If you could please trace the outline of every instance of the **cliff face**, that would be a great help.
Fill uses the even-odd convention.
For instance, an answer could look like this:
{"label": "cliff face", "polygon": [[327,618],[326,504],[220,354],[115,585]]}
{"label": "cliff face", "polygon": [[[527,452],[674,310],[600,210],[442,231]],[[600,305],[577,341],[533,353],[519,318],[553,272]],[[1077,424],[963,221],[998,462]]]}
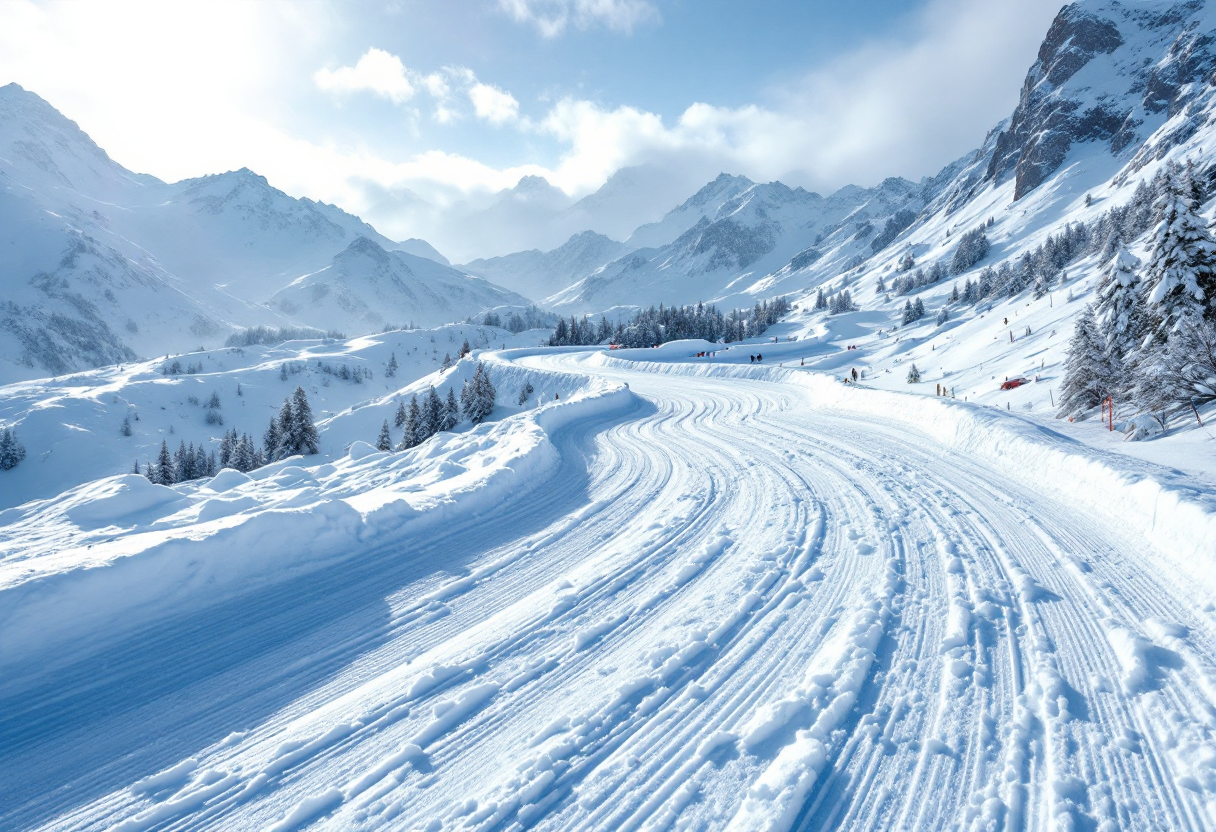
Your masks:
{"label": "cliff face", "polygon": [[1075,143],[1107,142],[1111,154],[1119,155],[1135,147],[1160,124],[1197,100],[1211,96],[1216,54],[1213,44],[1213,11],[1204,2],[1148,2],[1130,3],[1104,0],[1067,5],[1056,17],[1025,80],[1019,102],[1006,129],[999,134],[985,177],[997,181],[1012,174],[1015,178],[1015,199],[1020,199],[1058,169]]}

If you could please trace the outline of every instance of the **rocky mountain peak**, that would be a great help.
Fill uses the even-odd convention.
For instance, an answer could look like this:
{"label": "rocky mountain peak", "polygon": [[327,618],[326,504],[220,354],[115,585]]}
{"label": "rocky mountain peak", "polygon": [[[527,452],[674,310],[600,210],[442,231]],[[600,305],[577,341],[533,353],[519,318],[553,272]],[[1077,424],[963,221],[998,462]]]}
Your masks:
{"label": "rocky mountain peak", "polygon": [[1116,0],[1083,0],[1065,7],[1055,18],[1026,77],[1017,106],[1006,129],[998,135],[985,178],[1000,181],[1012,173],[1015,178],[1014,200],[1029,193],[1057,170],[1073,145],[1086,142],[1108,142],[1110,153],[1118,155],[1142,141],[1166,119],[1178,113],[1201,89],[1211,85],[1216,56],[1213,46],[1213,10],[1204,2],[1169,2],[1162,0],[1125,4]]}

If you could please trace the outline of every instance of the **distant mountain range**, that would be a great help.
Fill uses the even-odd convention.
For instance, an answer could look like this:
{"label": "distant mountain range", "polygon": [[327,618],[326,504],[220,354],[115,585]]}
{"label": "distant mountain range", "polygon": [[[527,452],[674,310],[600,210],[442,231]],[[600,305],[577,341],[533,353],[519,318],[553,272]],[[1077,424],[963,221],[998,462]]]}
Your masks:
{"label": "distant mountain range", "polygon": [[385,323],[431,325],[464,318],[490,308],[522,305],[525,299],[454,269],[424,240],[393,242],[358,218],[332,205],[287,196],[247,169],[169,184],[125,169],[43,99],[11,83],[0,92],[0,381],[68,372],[149,355],[218,344],[238,326],[309,324],[323,306],[305,302],[291,287],[307,284],[314,297],[349,257],[353,245],[393,253],[393,280],[375,286],[374,275],[346,271],[341,291],[332,292],[345,305],[324,328],[348,327],[352,334],[380,329]]}
{"label": "distant mountain range", "polygon": [[1126,201],[1129,189],[1168,158],[1190,157],[1206,169],[1216,155],[1216,9],[1199,2],[1087,0],[1064,7],[1048,30],[1015,109],[975,150],[918,182],[892,177],[872,187],[847,186],[827,196],[725,173],[696,191],[654,166],[621,169],[596,192],[575,202],[540,177],[527,177],[484,204],[457,206],[483,250],[503,250],[512,239],[546,240],[545,244],[455,267],[421,238],[396,243],[337,206],[289,197],[248,169],[169,184],[118,166],[77,127],[37,96],[11,84],[0,91],[0,381],[71,370],[218,342],[236,326],[302,324],[360,332],[409,323],[430,324],[533,301],[560,314],[593,314],[657,303],[715,302],[727,308],[750,306],[761,298],[844,288],[897,274],[897,262],[910,255],[918,264],[948,263],[961,233],[984,223],[991,248],[986,264],[1011,256],[1070,223]]}

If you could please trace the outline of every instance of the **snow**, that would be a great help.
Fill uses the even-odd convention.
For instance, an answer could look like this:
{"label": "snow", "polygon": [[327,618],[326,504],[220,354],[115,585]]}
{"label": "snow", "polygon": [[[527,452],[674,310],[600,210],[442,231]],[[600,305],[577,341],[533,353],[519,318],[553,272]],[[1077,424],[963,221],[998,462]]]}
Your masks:
{"label": "snow", "polygon": [[[1213,820],[1213,746],[1204,698],[1216,690],[1210,557],[1216,518],[1210,496],[1185,489],[1170,471],[1106,454],[989,406],[850,386],[799,367],[741,362],[733,349],[716,360],[689,357],[701,343],[632,351],[520,348],[481,353],[501,390],[532,383],[543,400],[399,454],[374,452],[335,417],[326,427],[336,451],[168,489],[127,475],[77,485],[96,505],[70,496],[5,515],[6,557],[0,564],[0,611],[6,825],[144,829],[172,823],[243,828],[672,827],[787,829],[826,826],[929,827],[1048,818],[1059,824],[1202,829]],[[68,708],[64,732],[47,730],[37,692],[52,683]],[[153,674],[167,661],[175,667],[171,694]]]}

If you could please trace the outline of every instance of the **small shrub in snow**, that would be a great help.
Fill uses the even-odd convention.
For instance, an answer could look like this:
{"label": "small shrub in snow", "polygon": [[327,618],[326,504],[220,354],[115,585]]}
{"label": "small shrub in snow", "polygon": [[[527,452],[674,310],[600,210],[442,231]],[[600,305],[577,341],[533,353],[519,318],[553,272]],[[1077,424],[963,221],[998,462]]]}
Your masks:
{"label": "small shrub in snow", "polygon": [[532,384],[529,381],[521,390],[518,399],[518,404],[522,406],[526,403],[533,393],[534,389]]}
{"label": "small shrub in snow", "polygon": [[911,384],[920,382],[921,378],[920,372],[914,363],[912,364],[907,375],[907,383]]}

